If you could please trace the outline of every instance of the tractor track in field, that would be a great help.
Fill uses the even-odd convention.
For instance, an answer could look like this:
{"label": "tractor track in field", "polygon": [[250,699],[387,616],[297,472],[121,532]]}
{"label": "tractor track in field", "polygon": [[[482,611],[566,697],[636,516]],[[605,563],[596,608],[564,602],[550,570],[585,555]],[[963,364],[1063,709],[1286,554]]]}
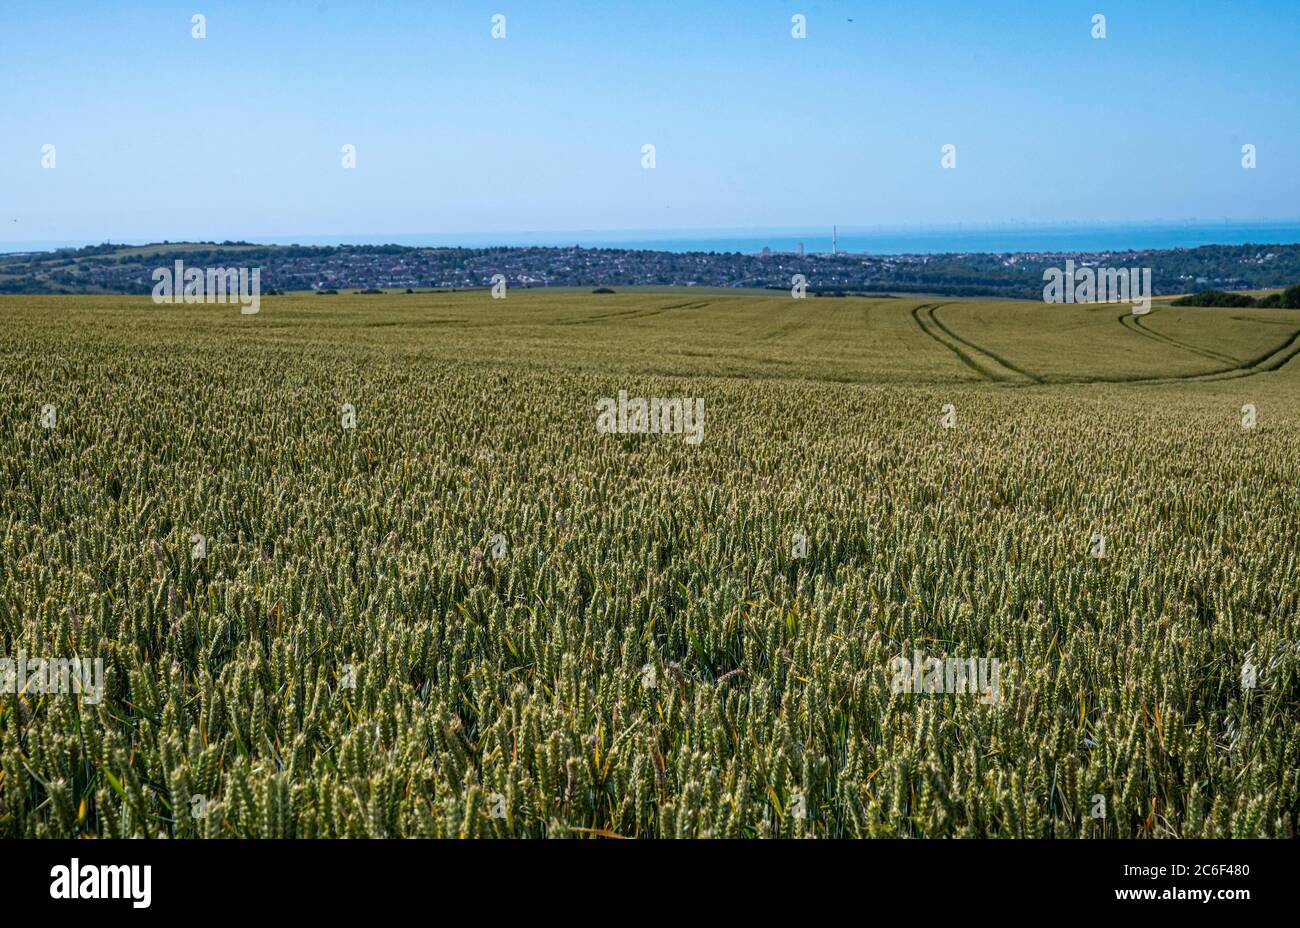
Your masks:
{"label": "tractor track in field", "polygon": [[1240,363],[1238,359],[1222,353],[1203,348],[1157,332],[1149,328],[1142,323],[1143,316],[1134,315],[1130,312],[1118,317],[1120,324],[1126,328],[1153,340],[1159,341],[1188,352],[1216,361],[1234,366]]}
{"label": "tractor track in field", "polygon": [[1144,385],[1208,382],[1243,378],[1280,370],[1300,352],[1300,330],[1296,330],[1291,336],[1275,347],[1244,362],[1235,363],[1231,366],[1201,373],[1170,377],[1088,378],[1069,380],[1051,380],[1052,384],[1112,383],[1119,384]]}
{"label": "tractor track in field", "polygon": [[1130,331],[1219,362],[1228,362],[1227,366],[1202,373],[1171,377],[1089,378],[1049,380],[1010,363],[998,355],[956,334],[936,315],[936,310],[951,303],[932,303],[915,306],[911,313],[919,328],[927,335],[951,351],[966,365],[988,382],[1019,386],[1107,383],[1141,385],[1204,382],[1243,378],[1279,370],[1300,354],[1300,328],[1293,331],[1285,340],[1261,354],[1243,361],[1162,335],[1143,326],[1130,312],[1119,318],[1120,324]]}
{"label": "tractor track in field", "polygon": [[[1162,337],[1143,326],[1136,328],[1126,325],[1129,330],[1156,337],[1173,345],[1195,351],[1203,356],[1229,362],[1229,366],[1212,371],[1179,377],[1122,379],[1109,381],[1092,381],[1144,384],[1215,381],[1242,378],[1279,370],[1300,353],[1300,329],[1296,329],[1289,337],[1269,350],[1243,361],[1217,353],[1208,354],[1194,346],[1166,337]],[[1131,317],[1131,313],[1118,317],[1122,326],[1126,318]]]}
{"label": "tractor track in field", "polygon": [[925,334],[955,354],[960,361],[989,382],[1014,384],[1041,383],[1041,379],[1009,363],[997,355],[955,334],[936,316],[935,311],[948,303],[919,304],[910,311],[914,319]]}
{"label": "tractor track in field", "polygon": [[801,319],[795,319],[781,325],[772,331],[761,336],[757,337],[756,341],[760,343],[766,343],[786,336],[796,331],[804,326],[805,322]]}
{"label": "tractor track in field", "polygon": [[584,317],[580,319],[555,321],[548,324],[558,326],[573,326],[593,324],[603,321],[618,319],[625,320],[648,318],[671,310],[682,309],[697,309],[710,305],[710,301],[700,301],[675,304],[668,306],[645,309],[633,309],[613,311]]}
{"label": "tractor track in field", "polygon": [[1297,329],[1288,339],[1272,350],[1249,360],[1234,371],[1228,372],[1222,377],[1207,375],[1206,379],[1227,379],[1277,371],[1291,361],[1300,351],[1300,329]]}
{"label": "tractor track in field", "polygon": [[929,311],[930,320],[950,337],[975,351],[980,352],[1006,369],[1034,383],[1044,383],[1043,379],[1037,375],[1013,364],[1001,356],[985,348],[978,346],[953,332],[939,317],[938,309],[945,304],[935,304]]}
{"label": "tractor track in field", "polygon": [[1237,315],[1229,317],[1237,320],[1261,324],[1280,325],[1290,327],[1294,325],[1294,323],[1282,320],[1261,319]]}

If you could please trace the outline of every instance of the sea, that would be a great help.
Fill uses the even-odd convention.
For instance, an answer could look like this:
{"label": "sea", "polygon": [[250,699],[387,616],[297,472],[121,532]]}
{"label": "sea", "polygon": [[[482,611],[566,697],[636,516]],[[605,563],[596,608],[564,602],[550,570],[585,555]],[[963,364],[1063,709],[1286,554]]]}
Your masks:
{"label": "sea", "polygon": [[[218,238],[281,245],[393,244],[415,247],[568,246],[690,252],[761,253],[765,248],[775,252],[795,252],[802,243],[805,253],[831,253],[833,243],[842,253],[883,255],[908,254],[1038,252],[1087,252],[1187,248],[1213,244],[1300,244],[1300,220],[1225,221],[1227,220],[1096,224],[977,224],[862,226],[783,228],[666,230],[584,230],[549,232],[357,234],[349,235],[227,236]],[[86,240],[0,243],[0,253],[39,251],[103,243]],[[117,244],[143,244],[147,241],[112,239]]]}

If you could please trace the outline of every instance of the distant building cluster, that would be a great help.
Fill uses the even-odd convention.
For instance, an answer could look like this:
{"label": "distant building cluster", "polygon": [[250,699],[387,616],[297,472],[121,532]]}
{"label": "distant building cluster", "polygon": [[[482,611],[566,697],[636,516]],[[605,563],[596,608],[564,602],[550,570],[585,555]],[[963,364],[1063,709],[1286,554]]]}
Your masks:
{"label": "distant building cluster", "polygon": [[964,296],[998,296],[1034,299],[1042,295],[1043,273],[1070,258],[1080,267],[1140,265],[1153,268],[1155,294],[1181,293],[1201,289],[1235,290],[1284,286],[1300,279],[1300,245],[1203,246],[1199,248],[1125,252],[1104,252],[908,255],[857,255],[840,252],[833,232],[833,254],[809,254],[799,242],[794,252],[679,252],[578,247],[416,248],[400,246],[266,246],[235,242],[161,245],[134,247],[114,245],[40,253],[0,255],[0,293],[150,293],[154,269],[180,259],[190,266],[260,267],[263,291],[344,290],[466,289],[492,286],[494,275],[503,275],[510,287],[530,288],[559,286],[608,287],[658,285],[788,289],[795,274],[804,275],[809,293],[918,292]]}

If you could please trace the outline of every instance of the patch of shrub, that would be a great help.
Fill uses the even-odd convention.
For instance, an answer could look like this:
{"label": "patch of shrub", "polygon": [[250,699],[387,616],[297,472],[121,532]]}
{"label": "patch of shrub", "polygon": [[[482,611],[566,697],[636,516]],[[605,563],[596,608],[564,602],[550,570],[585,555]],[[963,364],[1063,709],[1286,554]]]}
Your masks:
{"label": "patch of shrub", "polygon": [[1173,301],[1173,305],[1182,306],[1215,307],[1250,307],[1256,305],[1256,301],[1248,295],[1214,290],[1208,290],[1182,297]]}
{"label": "patch of shrub", "polygon": [[1208,290],[1185,296],[1173,301],[1171,305],[1182,306],[1223,307],[1237,308],[1243,307],[1300,309],[1300,283],[1289,287],[1279,293],[1275,293],[1256,299],[1244,294],[1212,290]]}

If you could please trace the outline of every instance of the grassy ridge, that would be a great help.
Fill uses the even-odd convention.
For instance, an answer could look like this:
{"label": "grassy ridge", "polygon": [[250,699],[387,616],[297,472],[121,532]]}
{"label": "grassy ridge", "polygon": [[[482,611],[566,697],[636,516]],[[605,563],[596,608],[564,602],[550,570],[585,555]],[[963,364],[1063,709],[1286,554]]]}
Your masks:
{"label": "grassy ridge", "polygon": [[[1300,376],[1283,351],[1295,330],[1286,311],[1158,308],[1141,322],[1157,339],[1117,320],[1122,308],[902,300],[811,300],[679,291],[595,296],[576,292],[266,298],[256,317],[225,306],[158,307],[141,298],[0,298],[0,654],[103,657],[108,691],[99,706],[61,696],[0,696],[0,835],[365,835],[1292,836],[1300,799],[1297,507]],[[594,402],[623,388],[633,395],[705,397],[706,437],[598,435]],[[889,660],[916,653],[1001,660],[1000,699],[891,692]],[[340,404],[355,404],[357,429],[340,427]],[[1255,429],[1240,426],[1244,403],[1259,411]],[[45,403],[58,409],[55,429],[38,422]],[[192,558],[192,533],[205,535],[206,556]],[[945,403],[955,406],[955,428],[939,423]],[[1023,376],[990,377],[995,362]]]}

